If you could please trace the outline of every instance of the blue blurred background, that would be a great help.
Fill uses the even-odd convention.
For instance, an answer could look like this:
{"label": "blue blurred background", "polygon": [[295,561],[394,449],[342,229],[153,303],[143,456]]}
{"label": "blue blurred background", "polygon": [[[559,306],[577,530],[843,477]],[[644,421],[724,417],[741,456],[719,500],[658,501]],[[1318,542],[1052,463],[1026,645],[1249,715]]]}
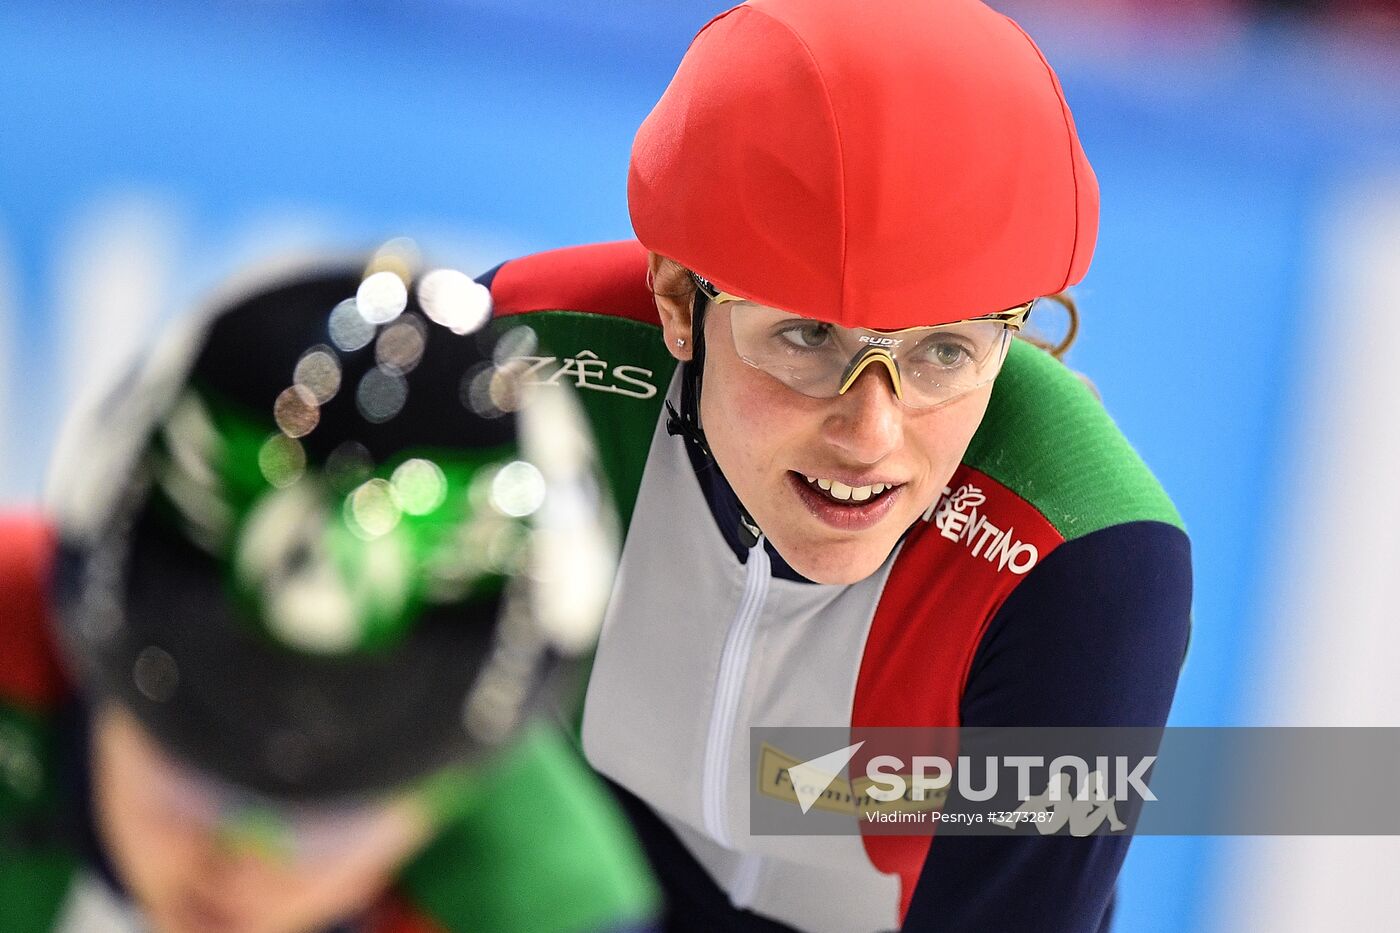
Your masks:
{"label": "blue blurred background", "polygon": [[[1058,70],[1103,190],[1103,227],[1093,270],[1079,291],[1085,327],[1070,362],[1096,380],[1106,404],[1181,506],[1197,550],[1195,633],[1172,719],[1177,725],[1388,724],[1400,721],[1400,589],[1391,566],[1400,554],[1400,440],[1388,405],[1387,313],[1400,287],[1400,18],[1392,4],[1005,0],[992,3],[1026,25]],[[63,411],[104,379],[149,332],[231,271],[263,258],[309,249],[369,247],[391,236],[412,235],[431,258],[477,272],[522,251],[628,236],[624,174],[632,133],[668,80],[692,33],[724,2],[616,0],[604,5],[538,0],[43,2],[6,0],[0,16],[0,504],[34,502]],[[1400,849],[1386,842],[1145,838],[1135,842],[1121,887],[1118,931],[1394,929]]]}

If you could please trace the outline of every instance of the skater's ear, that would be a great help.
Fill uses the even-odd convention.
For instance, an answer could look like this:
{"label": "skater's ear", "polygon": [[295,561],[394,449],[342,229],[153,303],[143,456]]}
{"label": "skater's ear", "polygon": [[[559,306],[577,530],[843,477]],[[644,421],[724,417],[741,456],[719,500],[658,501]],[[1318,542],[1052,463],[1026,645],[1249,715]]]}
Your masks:
{"label": "skater's ear", "polygon": [[666,349],[676,360],[687,361],[692,360],[694,343],[692,331],[694,301],[698,289],[688,271],[680,263],[653,252],[649,254],[648,271],[648,283],[653,295],[661,321]]}

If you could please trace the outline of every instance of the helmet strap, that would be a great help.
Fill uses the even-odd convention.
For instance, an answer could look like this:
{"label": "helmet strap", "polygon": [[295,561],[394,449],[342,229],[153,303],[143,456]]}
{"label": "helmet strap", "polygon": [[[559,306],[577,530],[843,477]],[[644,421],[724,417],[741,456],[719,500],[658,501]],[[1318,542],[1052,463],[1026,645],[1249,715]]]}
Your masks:
{"label": "helmet strap", "polygon": [[[692,309],[692,337],[693,351],[691,360],[682,363],[680,412],[667,400],[667,430],[670,435],[681,435],[718,469],[700,421],[700,400],[705,356],[704,319],[709,302],[707,296],[697,288],[694,294]],[[738,537],[745,548],[753,548],[762,533],[742,502],[737,500],[739,511]]]}
{"label": "helmet strap", "polygon": [[712,455],[700,421],[699,399],[703,374],[705,350],[704,329],[704,315],[708,305],[708,298],[697,289],[694,294],[692,309],[692,359],[682,363],[681,407],[679,413],[670,401],[666,401],[667,417],[667,430],[670,435],[680,435],[696,447],[703,456],[712,459]]}

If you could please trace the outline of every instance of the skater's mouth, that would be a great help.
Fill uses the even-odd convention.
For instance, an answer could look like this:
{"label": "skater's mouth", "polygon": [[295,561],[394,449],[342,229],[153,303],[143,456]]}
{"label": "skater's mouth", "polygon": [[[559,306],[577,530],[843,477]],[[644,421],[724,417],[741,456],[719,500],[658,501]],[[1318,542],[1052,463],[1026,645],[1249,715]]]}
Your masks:
{"label": "skater's mouth", "polygon": [[877,481],[860,483],[848,482],[833,478],[793,473],[800,476],[809,488],[834,502],[849,505],[858,505],[876,500],[903,485],[892,481]]}
{"label": "skater's mouth", "polygon": [[809,512],[827,525],[847,531],[859,530],[875,525],[887,514],[904,491],[905,484],[884,478],[851,476],[840,478],[790,471],[788,477],[792,487]]}

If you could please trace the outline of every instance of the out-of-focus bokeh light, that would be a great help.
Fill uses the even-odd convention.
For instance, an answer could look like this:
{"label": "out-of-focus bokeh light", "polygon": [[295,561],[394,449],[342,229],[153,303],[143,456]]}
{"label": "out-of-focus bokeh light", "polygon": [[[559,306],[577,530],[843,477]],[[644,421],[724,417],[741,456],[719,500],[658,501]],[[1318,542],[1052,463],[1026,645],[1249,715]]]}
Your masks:
{"label": "out-of-focus bokeh light", "polygon": [[525,461],[513,461],[500,469],[492,480],[490,498],[491,505],[505,515],[518,518],[532,515],[543,503],[546,492],[545,481],[539,470],[532,464]]}
{"label": "out-of-focus bokeh light", "polygon": [[381,368],[392,373],[407,374],[419,363],[425,348],[425,326],[417,315],[410,314],[401,317],[382,331],[376,341],[375,348],[376,358]]}
{"label": "out-of-focus bokeh light", "polygon": [[526,403],[531,386],[526,382],[524,375],[531,365],[524,360],[514,359],[501,364],[480,364],[470,369],[463,377],[459,385],[459,397],[463,406],[483,417],[494,418],[510,412],[518,411]]}
{"label": "out-of-focus bokeh light", "polygon": [[258,462],[260,471],[268,483],[277,488],[284,488],[293,484],[304,474],[306,463],[305,451],[298,441],[284,434],[277,433],[269,436],[259,449]]}
{"label": "out-of-focus bokeh light", "polygon": [[396,272],[383,271],[370,274],[361,282],[356,294],[356,307],[365,321],[375,325],[385,324],[395,319],[407,307],[408,293],[404,280]]}
{"label": "out-of-focus bokeh light", "polygon": [[389,482],[381,478],[374,478],[364,483],[346,499],[346,515],[349,525],[356,534],[367,539],[374,539],[389,533],[397,526],[402,517],[402,513]]}
{"label": "out-of-focus bokeh light", "polygon": [[500,336],[493,350],[495,363],[501,364],[518,357],[531,357],[539,350],[539,341],[537,333],[531,327],[520,325],[510,329]]}
{"label": "out-of-focus bokeh light", "polygon": [[490,318],[492,307],[491,292],[462,272],[452,269],[437,269],[426,274],[417,285],[418,299],[429,319],[461,335],[476,331]]}
{"label": "out-of-focus bokeh light", "polygon": [[408,237],[397,237],[383,243],[375,252],[365,269],[364,276],[369,277],[380,272],[389,272],[394,274],[406,285],[412,281],[422,262],[421,249],[413,239]]}
{"label": "out-of-focus bokeh light", "polygon": [[356,299],[352,298],[338,303],[330,314],[328,327],[331,340],[341,351],[352,352],[361,349],[372,341],[376,332],[376,326],[370,323],[360,311]]}
{"label": "out-of-focus bokeh light", "polygon": [[301,438],[312,432],[319,422],[319,408],[316,397],[309,389],[302,385],[294,385],[281,392],[274,403],[273,410],[274,420],[283,433],[292,438]]}
{"label": "out-of-focus bokeh light", "polygon": [[337,356],[330,348],[323,346],[316,346],[306,352],[299,360],[293,375],[294,384],[302,386],[309,390],[319,405],[323,405],[332,399],[339,389],[341,380],[341,367]]}
{"label": "out-of-focus bokeh light", "polygon": [[153,702],[163,703],[169,701],[174,695],[180,680],[178,665],[173,657],[164,649],[154,646],[148,646],[140,652],[135,660],[132,673],[134,684],[141,693]]}
{"label": "out-of-focus bokeh light", "polygon": [[482,364],[472,368],[465,373],[459,383],[459,400],[464,407],[480,416],[490,418],[499,417],[504,411],[492,401],[491,380],[496,368],[493,364]]}
{"label": "out-of-focus bokeh light", "polygon": [[356,390],[356,402],[358,410],[365,419],[374,423],[386,422],[396,416],[402,409],[406,401],[408,390],[407,383],[402,375],[381,367],[375,367],[364,374]]}
{"label": "out-of-focus bokeh light", "polygon": [[374,469],[373,459],[364,445],[356,441],[343,441],[333,449],[326,460],[324,472],[333,489],[342,493],[348,493],[370,477]]}
{"label": "out-of-focus bokeh light", "polygon": [[447,490],[446,478],[441,468],[434,462],[419,457],[405,462],[395,469],[390,480],[391,488],[396,502],[405,513],[417,516],[427,515],[436,509],[445,501]]}

